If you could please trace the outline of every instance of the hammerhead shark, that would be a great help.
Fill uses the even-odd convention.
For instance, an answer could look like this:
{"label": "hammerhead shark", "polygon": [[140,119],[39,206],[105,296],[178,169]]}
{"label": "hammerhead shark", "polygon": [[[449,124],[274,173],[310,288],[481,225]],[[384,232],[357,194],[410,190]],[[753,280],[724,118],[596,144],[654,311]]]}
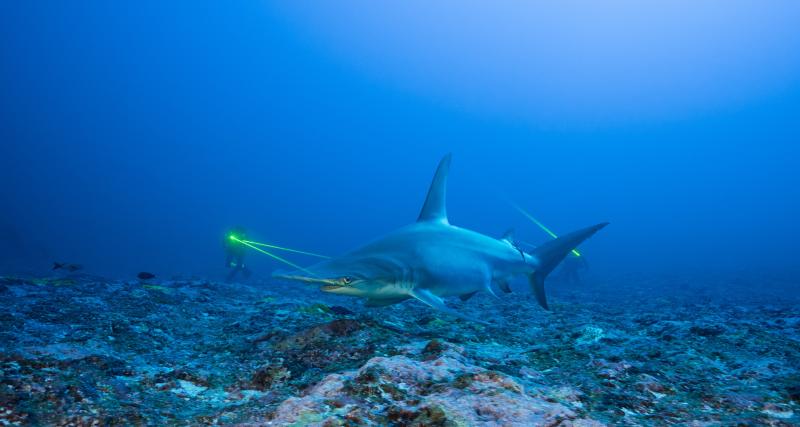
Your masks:
{"label": "hammerhead shark", "polygon": [[346,254],[291,273],[273,273],[276,278],[319,284],[323,292],[366,298],[366,306],[388,306],[413,298],[433,308],[457,317],[475,320],[445,305],[443,297],[458,296],[465,301],[478,292],[484,291],[496,296],[491,286],[496,286],[505,292],[510,292],[509,281],[516,276],[525,275],[538,302],[545,310],[549,310],[544,285],[545,278],[576,246],[609,223],[602,223],[560,236],[525,253],[515,242],[511,232],[499,239],[449,224],[446,210],[446,187],[451,157],[448,153],[439,164],[417,221],[403,227]]}

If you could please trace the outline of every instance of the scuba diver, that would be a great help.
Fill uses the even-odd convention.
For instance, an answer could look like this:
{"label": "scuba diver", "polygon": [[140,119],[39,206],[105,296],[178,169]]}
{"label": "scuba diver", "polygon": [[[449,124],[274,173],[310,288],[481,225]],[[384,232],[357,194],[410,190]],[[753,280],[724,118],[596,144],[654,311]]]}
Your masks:
{"label": "scuba diver", "polygon": [[578,256],[570,253],[562,262],[561,271],[559,277],[562,281],[571,284],[579,285],[582,283],[581,278],[581,272],[588,270],[588,264],[584,255]]}
{"label": "scuba diver", "polygon": [[236,240],[246,240],[246,230],[242,227],[235,227],[230,232],[225,235],[224,244],[226,257],[225,266],[231,269],[226,278],[226,282],[230,283],[234,280],[238,273],[241,273],[244,279],[250,278],[251,272],[246,266],[244,262],[246,247]]}

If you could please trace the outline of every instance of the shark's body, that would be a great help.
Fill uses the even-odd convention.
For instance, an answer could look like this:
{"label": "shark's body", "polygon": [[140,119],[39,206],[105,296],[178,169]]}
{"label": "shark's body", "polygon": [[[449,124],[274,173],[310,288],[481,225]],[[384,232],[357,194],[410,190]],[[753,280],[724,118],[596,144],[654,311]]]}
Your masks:
{"label": "shark's body", "polygon": [[442,297],[458,296],[465,300],[481,290],[493,294],[493,285],[509,293],[508,282],[516,276],[527,275],[539,303],[548,308],[543,285],[545,276],[578,244],[607,224],[600,224],[557,238],[527,253],[518,247],[509,233],[499,240],[474,231],[450,225],[447,219],[445,203],[447,175],[451,158],[448,154],[440,163],[417,222],[403,227],[345,255],[290,274],[276,275],[282,278],[322,284],[322,291],[366,298],[368,306],[390,305],[414,298],[434,308],[461,317],[466,317],[444,305]]}

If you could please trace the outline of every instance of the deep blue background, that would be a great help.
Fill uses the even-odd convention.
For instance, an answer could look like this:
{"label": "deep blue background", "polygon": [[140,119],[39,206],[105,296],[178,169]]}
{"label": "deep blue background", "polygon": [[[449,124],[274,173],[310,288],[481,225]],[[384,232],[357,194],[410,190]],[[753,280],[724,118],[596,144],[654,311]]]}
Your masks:
{"label": "deep blue background", "polygon": [[[797,270],[796,244],[799,233],[800,44],[800,2],[782,1],[635,2],[502,2],[418,2],[3,2],[0,6],[0,201],[0,268],[6,272],[45,272],[53,260],[84,263],[89,272],[128,278],[140,270],[218,276],[223,273],[221,239],[226,227],[242,224],[261,240],[333,255],[415,219],[437,162],[444,153],[453,152],[449,207],[451,222],[497,236],[512,225],[525,240],[540,242],[545,236],[508,206],[506,197],[518,202],[559,233],[601,221],[613,223],[584,247],[595,271],[665,272],[670,270],[733,273],[743,270],[789,273]],[[264,276],[279,265],[253,253],[254,269]]]}

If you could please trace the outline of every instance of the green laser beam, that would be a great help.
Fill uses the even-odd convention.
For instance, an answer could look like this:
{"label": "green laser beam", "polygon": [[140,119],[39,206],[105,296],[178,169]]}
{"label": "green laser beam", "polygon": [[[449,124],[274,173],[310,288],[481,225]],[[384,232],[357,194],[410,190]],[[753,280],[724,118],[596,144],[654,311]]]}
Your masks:
{"label": "green laser beam", "polygon": [[236,241],[257,251],[264,254],[269,256],[294,268],[302,271],[312,276],[316,276],[315,274],[308,270],[281,257],[273,254],[244,241],[239,239],[235,236],[231,235],[229,239]]}
{"label": "green laser beam", "polygon": [[[526,217],[542,229],[542,230],[553,238],[557,238],[558,236],[524,209],[511,201],[511,205]],[[571,251],[575,256],[580,257],[581,255],[576,248]]]}
{"label": "green laser beam", "polygon": [[269,244],[248,240],[240,240],[244,243],[248,243],[252,245],[270,248],[300,254],[321,258],[326,259],[330,259],[331,257],[310,252],[287,248]]}

